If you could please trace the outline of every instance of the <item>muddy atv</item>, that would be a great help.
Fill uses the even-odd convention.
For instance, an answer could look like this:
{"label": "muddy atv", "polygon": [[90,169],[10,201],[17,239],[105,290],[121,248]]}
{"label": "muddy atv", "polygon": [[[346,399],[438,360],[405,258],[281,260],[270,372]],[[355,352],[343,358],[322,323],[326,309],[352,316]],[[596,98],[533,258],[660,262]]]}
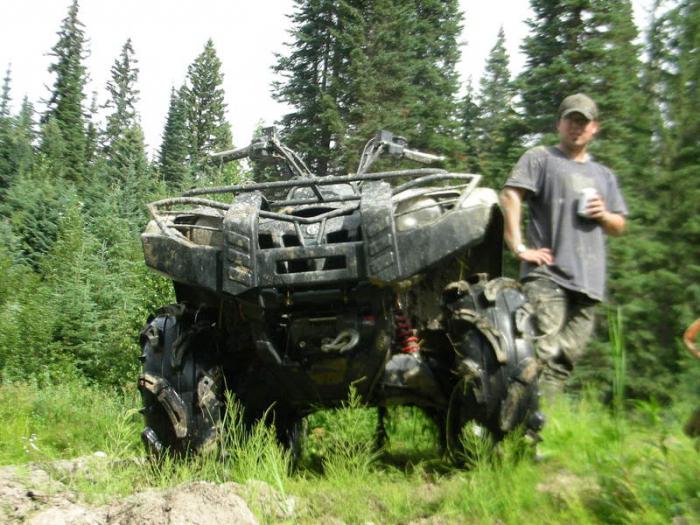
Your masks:
{"label": "muddy atv", "polygon": [[194,453],[210,447],[216,441],[228,391],[240,402],[248,425],[262,419],[274,424],[281,443],[293,448],[298,444],[303,418],[318,409],[338,407],[347,400],[351,386],[368,406],[410,405],[421,408],[437,423],[444,446],[456,460],[463,452],[462,431],[471,427],[498,440],[514,430],[536,433],[542,425],[538,402],[530,309],[517,282],[501,276],[503,220],[494,190],[478,186],[480,176],[427,168],[372,172],[369,168],[381,155],[427,163],[440,158],[410,149],[402,138],[382,131],[367,143],[355,175],[316,177],[270,128],[250,146],[215,155],[216,163],[245,158],[273,163],[288,179],[271,182],[194,190],[148,205],[152,218],[142,236],[146,265],[172,279],[178,303],[163,307],[150,318],[141,335],[143,369],[139,381],[146,427],[141,436],[150,453]]}

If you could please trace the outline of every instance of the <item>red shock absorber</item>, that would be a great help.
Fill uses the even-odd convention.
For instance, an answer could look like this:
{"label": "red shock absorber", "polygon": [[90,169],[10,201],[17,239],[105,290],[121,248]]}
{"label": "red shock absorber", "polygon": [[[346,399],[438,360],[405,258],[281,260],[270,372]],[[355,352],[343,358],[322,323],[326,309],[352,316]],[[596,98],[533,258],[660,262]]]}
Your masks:
{"label": "red shock absorber", "polygon": [[398,310],[394,315],[396,328],[395,337],[396,344],[400,352],[407,353],[417,353],[420,349],[420,345],[418,337],[415,334],[415,332],[408,317],[404,315],[402,311]]}

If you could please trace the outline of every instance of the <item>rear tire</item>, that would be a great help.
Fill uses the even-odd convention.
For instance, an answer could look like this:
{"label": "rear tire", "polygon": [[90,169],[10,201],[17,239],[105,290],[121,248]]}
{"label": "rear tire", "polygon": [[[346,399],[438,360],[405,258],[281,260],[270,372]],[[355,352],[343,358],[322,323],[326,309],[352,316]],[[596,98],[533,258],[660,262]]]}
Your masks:
{"label": "rear tire", "polygon": [[216,445],[222,413],[224,384],[223,373],[217,359],[218,347],[215,337],[214,323],[201,312],[193,312],[181,304],[164,307],[146,325],[141,335],[143,369],[139,379],[139,388],[142,397],[145,428],[141,435],[148,454],[157,457],[165,453],[182,455],[201,452],[212,448]]}

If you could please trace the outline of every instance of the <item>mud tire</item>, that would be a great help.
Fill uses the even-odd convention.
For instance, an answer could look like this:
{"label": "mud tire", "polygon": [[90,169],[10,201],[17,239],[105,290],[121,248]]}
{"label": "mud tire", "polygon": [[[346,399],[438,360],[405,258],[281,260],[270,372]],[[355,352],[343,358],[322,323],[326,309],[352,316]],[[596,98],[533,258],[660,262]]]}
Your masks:
{"label": "mud tire", "polygon": [[[543,422],[539,409],[539,397],[537,383],[537,367],[534,349],[525,336],[530,326],[528,322],[516,323],[517,310],[526,306],[516,283],[503,278],[490,281],[481,276],[475,283],[455,283],[446,289],[446,303],[448,312],[450,337],[456,350],[455,372],[456,378],[444,417],[444,443],[448,455],[457,465],[468,466],[478,459],[475,451],[468,448],[470,439],[462,440],[464,427],[473,426],[480,435],[482,450],[491,448],[512,432],[529,433],[536,441]],[[496,349],[497,345],[500,353],[500,360]]]}
{"label": "mud tire", "polygon": [[145,426],[141,436],[147,451],[152,457],[167,454],[178,456],[198,453],[216,446],[223,409],[224,376],[217,359],[218,349],[214,333],[213,322],[199,312],[195,315],[183,305],[170,305],[158,311],[157,315],[149,320],[141,333],[142,361],[142,373],[139,379],[139,389],[141,393]]}

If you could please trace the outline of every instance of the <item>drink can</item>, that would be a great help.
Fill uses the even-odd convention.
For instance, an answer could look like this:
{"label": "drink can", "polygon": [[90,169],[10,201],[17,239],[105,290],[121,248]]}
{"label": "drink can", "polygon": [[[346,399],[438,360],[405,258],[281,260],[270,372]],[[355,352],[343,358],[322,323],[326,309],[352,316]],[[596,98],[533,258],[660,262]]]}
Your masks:
{"label": "drink can", "polygon": [[590,187],[588,188],[584,188],[580,190],[578,200],[577,213],[580,217],[587,218],[589,217],[586,209],[591,199],[598,195],[597,189]]}

